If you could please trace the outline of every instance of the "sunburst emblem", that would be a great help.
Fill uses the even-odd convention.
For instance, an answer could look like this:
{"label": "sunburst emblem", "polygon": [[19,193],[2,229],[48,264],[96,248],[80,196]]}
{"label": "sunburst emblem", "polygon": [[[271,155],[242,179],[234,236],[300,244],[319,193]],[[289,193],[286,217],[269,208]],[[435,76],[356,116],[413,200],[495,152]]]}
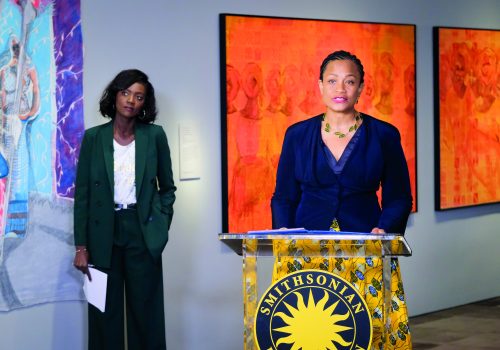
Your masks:
{"label": "sunburst emblem", "polygon": [[352,327],[344,326],[337,323],[344,321],[350,317],[350,313],[348,312],[339,315],[334,313],[340,300],[325,308],[326,303],[329,299],[329,294],[325,291],[322,299],[315,303],[313,296],[312,289],[309,289],[309,293],[307,305],[305,305],[302,294],[298,292],[293,292],[297,297],[297,307],[295,308],[286,303],[284,303],[290,314],[290,316],[282,312],[275,313],[274,317],[279,317],[288,325],[274,330],[288,334],[290,335],[280,338],[276,343],[277,348],[281,344],[293,344],[290,350],[314,350],[318,349],[333,350],[339,350],[335,343],[340,344],[343,348],[353,343],[344,340],[341,334],[344,331],[353,329]]}
{"label": "sunburst emblem", "polygon": [[329,272],[318,270],[302,270],[290,274],[275,282],[269,287],[260,300],[255,316],[254,333],[257,345],[259,350],[363,350],[370,349],[373,334],[371,314],[363,297],[352,284],[339,276]]}

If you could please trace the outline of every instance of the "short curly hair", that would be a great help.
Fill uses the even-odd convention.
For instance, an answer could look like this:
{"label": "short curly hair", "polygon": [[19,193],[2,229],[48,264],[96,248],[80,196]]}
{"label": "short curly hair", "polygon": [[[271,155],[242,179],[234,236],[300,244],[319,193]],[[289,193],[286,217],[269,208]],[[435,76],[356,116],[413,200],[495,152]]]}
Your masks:
{"label": "short curly hair", "polygon": [[360,84],[364,83],[364,69],[362,64],[359,58],[347,51],[341,50],[332,53],[327,56],[323,61],[320,68],[320,73],[319,80],[323,80],[323,75],[329,62],[337,60],[349,60],[353,62],[356,66],[360,74]]}
{"label": "short curly hair", "polygon": [[146,93],[141,118],[137,117],[137,121],[142,123],[149,124],[154,122],[157,115],[156,100],[153,85],[149,82],[147,74],[137,69],[128,69],[118,73],[105,89],[99,102],[100,112],[104,117],[114,119],[116,113],[115,102],[117,93],[126,89],[135,83],[138,83],[144,85],[146,89]]}

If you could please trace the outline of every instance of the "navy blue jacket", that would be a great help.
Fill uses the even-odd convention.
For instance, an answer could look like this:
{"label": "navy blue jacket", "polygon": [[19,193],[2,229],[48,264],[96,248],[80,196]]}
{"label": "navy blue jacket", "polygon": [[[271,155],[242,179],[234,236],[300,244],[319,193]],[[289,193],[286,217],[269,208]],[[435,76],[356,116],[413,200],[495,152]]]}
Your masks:
{"label": "navy blue jacket", "polygon": [[[286,132],[278,167],[275,192],[271,201],[273,221],[273,228],[289,227],[303,227],[310,230],[328,230],[334,218],[338,220],[342,231],[369,232],[375,227],[381,228],[390,233],[404,233],[412,202],[408,169],[401,144],[399,130],[390,124],[367,115],[363,115],[363,123],[358,130],[359,138],[340,174],[335,174],[329,165],[321,135],[321,115],[291,125]],[[382,186],[382,206],[380,206],[376,192]]]}

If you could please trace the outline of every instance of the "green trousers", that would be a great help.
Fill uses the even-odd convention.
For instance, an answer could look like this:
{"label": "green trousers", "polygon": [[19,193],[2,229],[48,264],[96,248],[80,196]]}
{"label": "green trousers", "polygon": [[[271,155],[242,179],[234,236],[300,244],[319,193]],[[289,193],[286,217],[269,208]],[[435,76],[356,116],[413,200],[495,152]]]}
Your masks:
{"label": "green trousers", "polygon": [[127,341],[129,350],[166,350],[164,311],[162,262],[153,260],[146,247],[143,239],[138,220],[137,212],[133,209],[115,211],[115,227],[111,269],[98,269],[108,274],[106,302],[105,312],[103,313],[89,303],[88,311],[89,329],[89,350],[125,350],[124,321],[124,291],[126,296],[127,326]]}

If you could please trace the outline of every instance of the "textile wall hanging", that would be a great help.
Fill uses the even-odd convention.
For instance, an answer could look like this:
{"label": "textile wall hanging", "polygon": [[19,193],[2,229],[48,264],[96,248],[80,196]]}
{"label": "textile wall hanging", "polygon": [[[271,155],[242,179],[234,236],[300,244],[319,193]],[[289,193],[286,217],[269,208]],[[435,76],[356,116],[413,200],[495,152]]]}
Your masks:
{"label": "textile wall hanging", "polygon": [[0,116],[1,120],[0,145],[0,310],[4,311],[46,302],[82,299],[81,286],[81,274],[72,267],[72,259],[74,255],[72,217],[75,169],[82,135],[84,130],[82,86],[83,63],[79,0],[0,0]]}

